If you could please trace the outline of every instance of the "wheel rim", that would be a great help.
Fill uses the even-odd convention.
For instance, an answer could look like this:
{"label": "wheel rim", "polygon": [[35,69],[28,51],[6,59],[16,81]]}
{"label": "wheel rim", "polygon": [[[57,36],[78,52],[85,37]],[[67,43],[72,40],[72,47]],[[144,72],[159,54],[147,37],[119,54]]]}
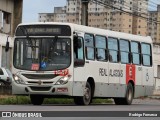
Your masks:
{"label": "wheel rim", "polygon": [[89,88],[87,87],[85,87],[84,92],[84,99],[87,104],[89,104],[91,96],[91,93]]}
{"label": "wheel rim", "polygon": [[132,99],[132,91],[133,90],[129,89],[128,94],[128,100],[131,101]]}
{"label": "wheel rim", "polygon": [[88,88],[85,88],[85,91],[84,96],[87,101],[90,97],[90,93]]}

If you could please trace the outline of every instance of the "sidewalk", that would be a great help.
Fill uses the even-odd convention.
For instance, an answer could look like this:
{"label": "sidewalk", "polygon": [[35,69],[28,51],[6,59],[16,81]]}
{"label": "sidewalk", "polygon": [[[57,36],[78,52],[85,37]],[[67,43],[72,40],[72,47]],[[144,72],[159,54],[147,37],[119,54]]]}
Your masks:
{"label": "sidewalk", "polygon": [[154,90],[153,95],[148,97],[151,97],[149,98],[160,99],[160,90]]}

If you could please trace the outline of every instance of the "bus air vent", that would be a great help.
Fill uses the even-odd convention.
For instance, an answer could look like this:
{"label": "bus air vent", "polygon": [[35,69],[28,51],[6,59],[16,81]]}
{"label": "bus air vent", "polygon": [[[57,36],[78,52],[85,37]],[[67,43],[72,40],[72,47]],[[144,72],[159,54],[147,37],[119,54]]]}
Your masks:
{"label": "bus air vent", "polygon": [[33,91],[48,91],[52,88],[50,87],[42,87],[30,86],[30,89]]}
{"label": "bus air vent", "polygon": [[52,79],[58,76],[59,75],[51,74],[21,74],[24,76],[29,79],[38,79],[39,81],[39,79],[43,80]]}

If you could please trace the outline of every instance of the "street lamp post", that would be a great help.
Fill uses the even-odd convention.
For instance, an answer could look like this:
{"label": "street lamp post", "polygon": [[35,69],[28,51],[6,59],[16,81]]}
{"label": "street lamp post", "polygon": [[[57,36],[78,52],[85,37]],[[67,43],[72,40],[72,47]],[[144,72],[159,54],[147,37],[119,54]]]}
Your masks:
{"label": "street lamp post", "polygon": [[88,26],[88,6],[89,0],[81,0],[82,4],[82,7],[81,14],[82,12],[81,17],[81,24],[87,26]]}

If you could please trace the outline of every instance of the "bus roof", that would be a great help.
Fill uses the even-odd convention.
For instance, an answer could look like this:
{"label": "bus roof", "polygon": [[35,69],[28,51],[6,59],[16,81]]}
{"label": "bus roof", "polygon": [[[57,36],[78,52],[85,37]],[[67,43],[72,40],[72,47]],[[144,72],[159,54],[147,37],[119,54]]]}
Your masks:
{"label": "bus roof", "polygon": [[145,36],[135,35],[127,33],[113,31],[104,29],[97,28],[86,26],[76,24],[72,23],[68,23],[56,22],[35,22],[31,23],[22,23],[17,26],[26,25],[55,25],[53,24],[58,25],[69,25],[73,31],[88,33],[101,35],[103,36],[112,37],[124,39],[137,41],[142,42],[152,43],[152,40],[150,36]]}

